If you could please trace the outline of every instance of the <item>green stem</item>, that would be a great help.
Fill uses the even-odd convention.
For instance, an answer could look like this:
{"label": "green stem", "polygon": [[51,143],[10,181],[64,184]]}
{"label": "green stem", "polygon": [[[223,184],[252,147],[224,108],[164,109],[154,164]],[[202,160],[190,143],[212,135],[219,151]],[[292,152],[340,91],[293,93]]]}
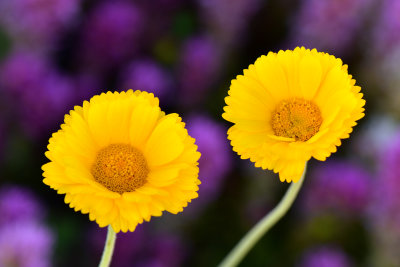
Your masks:
{"label": "green stem", "polygon": [[116,238],[116,234],[112,228],[110,224],[108,227],[108,230],[107,237],[106,241],[102,256],[101,261],[99,265],[99,267],[109,267],[110,265],[114,249]]}
{"label": "green stem", "polygon": [[220,264],[219,267],[232,267],[237,266],[251,249],[261,238],[271,228],[286,214],[288,210],[292,205],[303,183],[307,165],[306,165],[301,178],[297,183],[292,183],[280,203],[269,213],[256,224],[241,240],[235,247],[225,258]]}

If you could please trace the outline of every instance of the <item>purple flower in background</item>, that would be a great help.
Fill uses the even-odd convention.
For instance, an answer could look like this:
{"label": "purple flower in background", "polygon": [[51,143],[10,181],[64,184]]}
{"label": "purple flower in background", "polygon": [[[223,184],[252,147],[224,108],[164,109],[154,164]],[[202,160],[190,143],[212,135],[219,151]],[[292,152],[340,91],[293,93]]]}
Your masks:
{"label": "purple flower in background", "polygon": [[133,3],[122,1],[116,1],[112,2],[105,2],[98,5],[89,15],[83,26],[81,48],[79,56],[79,61],[83,60],[86,67],[95,72],[100,71],[108,70],[121,63],[134,54],[138,47],[144,24],[141,11]]}
{"label": "purple flower in background", "polygon": [[400,237],[400,164],[399,166],[400,158],[400,133],[396,135],[387,146],[382,149],[378,166],[379,170],[374,188],[374,196],[371,211],[371,216],[376,223],[387,226],[391,226],[393,231],[395,228]]}
{"label": "purple flower in background", "polygon": [[36,267],[44,267],[51,266],[51,254],[53,242],[53,237],[51,232],[45,227],[35,223],[27,222],[19,223],[10,224],[0,227],[0,266]]}
{"label": "purple flower in background", "polygon": [[[174,38],[170,38],[171,30],[176,33],[176,27],[191,27],[185,22],[177,22],[187,15],[185,5],[190,1],[180,0],[135,0],[134,3],[140,8],[143,19],[143,24],[145,29],[140,36],[140,43],[146,45],[146,51],[149,47],[157,58],[167,61],[170,63],[175,59],[176,50],[173,46]],[[179,9],[184,6],[183,10]]]}
{"label": "purple flower in background", "polygon": [[0,116],[0,163],[3,155],[3,153],[6,137],[6,131],[3,118],[4,117]]}
{"label": "purple flower in background", "polygon": [[10,224],[18,222],[37,222],[43,218],[43,209],[35,195],[29,190],[25,188],[16,186],[3,186],[0,190],[0,226],[7,224]]}
{"label": "purple flower in background", "polygon": [[217,197],[232,163],[231,150],[228,142],[226,138],[226,134],[227,130],[224,126],[205,116],[199,115],[187,118],[187,126],[189,134],[196,139],[196,143],[199,151],[202,155],[199,161],[199,179],[203,182],[199,186],[199,197],[193,201],[186,209],[186,213],[191,214],[195,213],[198,214],[202,207],[211,202]]}
{"label": "purple flower in background", "polygon": [[309,0],[302,1],[299,13],[292,24],[292,31],[290,35],[290,41],[291,46],[303,45],[312,48],[317,48],[317,50],[336,54],[343,54],[350,45],[356,40],[358,31],[361,27],[365,16],[371,3],[371,0],[349,0],[331,1]]}
{"label": "purple flower in background", "polygon": [[101,84],[98,77],[96,75],[84,74],[78,74],[78,75],[71,77],[72,82],[75,90],[76,91],[76,95],[74,98],[74,103],[80,104],[84,101],[89,99],[95,95],[101,93]]}
{"label": "purple flower in background", "polygon": [[137,267],[169,267],[182,266],[183,261],[184,261],[187,249],[179,238],[175,236],[169,235],[164,234],[153,238],[151,247],[148,247],[147,252],[148,252],[147,257],[138,262]]}
{"label": "purple flower in background", "polygon": [[314,248],[309,250],[304,254],[300,264],[297,266],[302,267],[348,267],[352,266],[348,257],[343,251],[337,248],[329,247],[320,247]]}
{"label": "purple flower in background", "polygon": [[73,84],[71,80],[57,72],[50,64],[41,58],[32,54],[26,53],[16,53],[9,56],[0,67],[0,86],[4,91],[4,95],[10,99],[13,107],[20,117],[19,121],[24,131],[31,136],[36,137],[49,129],[54,122],[61,121],[65,112],[70,108],[74,102],[76,95]]}
{"label": "purple flower in background", "polygon": [[171,84],[172,80],[168,73],[162,67],[152,60],[148,59],[149,60],[138,60],[131,63],[126,67],[122,74],[120,84],[120,88],[127,89],[131,89],[145,91],[153,93],[162,100],[162,104],[167,97],[172,95],[170,91],[171,89]]}
{"label": "purple flower in background", "polygon": [[178,69],[178,78],[181,89],[181,95],[183,103],[188,106],[201,102],[205,97],[207,93],[215,82],[219,74],[220,63],[221,55],[219,50],[211,39],[203,37],[196,37],[186,41],[183,46]]}
{"label": "purple flower in background", "polygon": [[[173,11],[180,7],[186,1],[182,0],[154,0],[150,2],[151,1],[145,0],[136,0],[137,3],[144,8],[148,9],[149,12],[157,12],[162,13],[166,11],[169,12],[169,11]],[[155,6],[159,8],[154,8]]]}
{"label": "purple flower in background", "polygon": [[[398,133],[385,148],[381,150],[380,167],[380,174],[382,174],[378,176],[385,180],[385,185],[388,182],[392,182],[393,177],[399,177],[400,173],[400,167],[399,163],[400,157],[400,133]],[[400,183],[400,180],[396,180],[399,181]]]}
{"label": "purple flower in background", "polygon": [[400,254],[397,252],[400,245],[400,166],[400,132],[397,133],[386,145],[381,148],[378,164],[378,171],[372,193],[372,202],[369,211],[369,219],[368,221],[373,242],[374,246],[374,253],[372,261],[376,263],[375,266],[400,266]]}
{"label": "purple flower in background", "polygon": [[203,23],[207,25],[210,31],[218,42],[224,49],[228,49],[228,47],[234,45],[238,41],[243,39],[243,35],[251,17],[259,8],[262,1],[258,0],[249,0],[245,1],[241,0],[197,0],[200,10],[200,15],[203,21]]}
{"label": "purple flower in background", "polygon": [[150,1],[146,0],[136,0],[135,3],[140,7],[143,12],[143,16],[145,17],[146,29],[144,33],[146,42],[157,42],[160,38],[165,37],[165,33],[171,30],[172,24],[176,18],[178,14],[180,7],[184,5],[187,1],[183,0],[154,0]]}
{"label": "purple flower in background", "polygon": [[0,266],[38,267],[43,267],[50,266],[53,241],[53,236],[47,227],[41,224],[43,217],[43,207],[41,206],[33,193],[27,189],[17,186],[6,185],[0,189]]}
{"label": "purple flower in background", "polygon": [[363,125],[363,129],[359,133],[358,137],[350,144],[352,149],[359,157],[363,157],[367,160],[375,162],[376,156],[380,154],[383,147],[387,147],[392,141],[396,135],[400,130],[400,126],[395,118],[394,118],[388,114],[377,114],[375,115],[371,114],[368,121]]}
{"label": "purple flower in background", "polygon": [[[117,238],[113,255],[113,267],[127,267],[132,266],[132,262],[137,262],[137,258],[142,250],[144,245],[147,241],[143,225],[139,225],[134,232],[120,233]],[[99,256],[97,258],[101,256],[106,238],[107,232],[107,228],[93,227],[95,228],[90,229],[88,239],[89,237],[90,246],[93,250],[94,254]]]}
{"label": "purple flower in background", "polygon": [[385,53],[386,54],[390,54],[393,49],[397,50],[400,49],[400,1],[396,0],[383,0],[378,22],[374,30],[374,40],[375,48],[379,54]]}
{"label": "purple flower in background", "polygon": [[[372,29],[371,40],[372,44],[366,47],[365,54],[368,54],[367,60],[364,64],[364,76],[370,79],[369,83],[375,83],[380,85],[376,88],[382,91],[378,94],[383,96],[381,103],[386,109],[390,109],[397,113],[399,112],[400,90],[398,90],[400,83],[400,73],[399,69],[400,53],[400,1],[394,0],[384,0],[379,2],[381,9],[376,12],[377,21]],[[383,79],[380,77],[386,77]]]}
{"label": "purple flower in background", "polygon": [[310,183],[307,187],[304,193],[303,204],[307,213],[325,213],[334,212],[335,214],[352,216],[357,215],[362,215],[368,204],[370,189],[370,185],[371,181],[369,173],[361,167],[345,161],[335,160],[330,160],[323,164],[321,164],[311,171],[310,176]]}
{"label": "purple flower in background", "polygon": [[16,46],[45,51],[49,43],[53,42],[59,32],[63,30],[72,23],[80,8],[80,0],[2,0],[0,3],[0,27],[4,28],[14,41]]}
{"label": "purple flower in background", "polygon": [[376,100],[378,104],[386,109],[397,114],[399,111],[400,91],[398,89],[400,85],[400,72],[399,68],[400,54],[400,1],[393,0],[378,1],[375,13],[375,18],[369,40],[371,44],[364,47],[365,49],[364,54],[368,55],[363,65],[363,76],[368,78],[367,83],[380,85],[375,88],[380,91],[378,92],[380,100]]}
{"label": "purple flower in background", "polygon": [[[148,226],[139,225],[137,229],[133,232],[124,233],[118,234],[114,252],[112,265],[115,267],[131,267],[133,262],[136,267],[154,267],[158,266],[163,267],[169,267],[180,266],[185,258],[186,254],[186,248],[179,237],[165,234],[163,233],[153,233]],[[91,229],[89,237],[91,246],[96,254],[100,256],[103,249],[106,236],[106,228],[96,228]]]}

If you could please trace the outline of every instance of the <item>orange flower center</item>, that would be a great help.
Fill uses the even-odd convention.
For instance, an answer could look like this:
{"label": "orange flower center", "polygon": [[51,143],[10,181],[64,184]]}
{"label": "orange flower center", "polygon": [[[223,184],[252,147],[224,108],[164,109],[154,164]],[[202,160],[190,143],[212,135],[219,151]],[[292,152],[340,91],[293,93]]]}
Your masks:
{"label": "orange flower center", "polygon": [[142,186],[146,183],[149,170],[146,160],[142,152],[128,144],[112,144],[98,151],[94,164],[92,165],[91,172],[95,180],[110,190],[121,194],[125,192],[131,192]]}
{"label": "orange flower center", "polygon": [[272,116],[272,128],[275,134],[275,135],[285,137],[293,138],[297,141],[307,141],[318,132],[323,120],[321,114],[320,110],[317,105],[310,101],[299,98],[293,98],[288,100],[284,100],[279,103]]}

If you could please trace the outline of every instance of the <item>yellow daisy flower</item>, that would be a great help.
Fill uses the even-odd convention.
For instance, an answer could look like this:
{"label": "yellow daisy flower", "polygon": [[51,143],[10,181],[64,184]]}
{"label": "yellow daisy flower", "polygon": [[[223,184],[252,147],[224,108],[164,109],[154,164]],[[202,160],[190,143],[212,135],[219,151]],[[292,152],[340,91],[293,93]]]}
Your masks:
{"label": "yellow daisy flower", "polygon": [[359,86],[355,86],[355,81],[347,71],[347,65],[343,65],[342,61],[328,54],[302,48],[274,53],[270,52],[267,56],[262,56],[246,69],[243,75],[239,75],[232,81],[224,109],[223,118],[235,124],[228,131],[228,136],[234,151],[238,153],[242,159],[250,159],[257,166],[279,173],[280,181],[297,182],[300,178],[306,163],[311,157],[323,161],[341,145],[341,139],[348,138],[356,121],[364,117],[364,108],[365,102]]}
{"label": "yellow daisy flower", "polygon": [[65,195],[65,201],[72,208],[83,213],[89,213],[90,220],[96,221],[101,228],[110,224],[115,232],[133,231],[138,224],[150,220],[151,216],[161,216],[164,210],[175,214],[182,211],[192,199],[196,198],[199,184],[198,175],[198,160],[200,156],[193,139],[188,135],[185,125],[177,114],[166,114],[160,110],[158,97],[146,92],[130,90],[126,92],[110,92],[95,96],[89,102],[85,101],[82,106],[76,106],[65,118],[60,130],[52,135],[49,141],[48,150],[45,154],[50,161],[42,167],[45,184]]}

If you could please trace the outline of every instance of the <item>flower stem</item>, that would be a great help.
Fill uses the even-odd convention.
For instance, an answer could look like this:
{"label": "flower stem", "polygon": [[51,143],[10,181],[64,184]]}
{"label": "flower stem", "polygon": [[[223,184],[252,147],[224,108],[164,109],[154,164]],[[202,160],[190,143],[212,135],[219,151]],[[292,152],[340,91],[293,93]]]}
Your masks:
{"label": "flower stem", "polygon": [[109,267],[110,265],[114,249],[116,238],[116,234],[110,224],[108,227],[108,230],[107,237],[106,241],[102,256],[101,261],[99,265],[99,267]]}
{"label": "flower stem", "polygon": [[303,172],[301,179],[296,183],[292,183],[281,201],[276,207],[256,224],[241,240],[235,247],[225,258],[220,264],[219,267],[232,267],[237,266],[246,255],[251,249],[261,238],[266,232],[270,229],[286,214],[288,210],[292,205],[302,185],[306,171],[307,165],[306,165]]}

